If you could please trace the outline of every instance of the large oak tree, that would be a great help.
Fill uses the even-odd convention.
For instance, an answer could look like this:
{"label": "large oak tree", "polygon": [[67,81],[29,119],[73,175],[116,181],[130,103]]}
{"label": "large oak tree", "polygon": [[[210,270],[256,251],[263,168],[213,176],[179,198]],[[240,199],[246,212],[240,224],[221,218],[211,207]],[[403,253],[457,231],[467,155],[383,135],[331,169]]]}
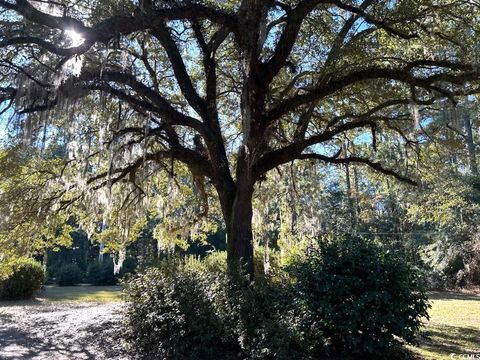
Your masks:
{"label": "large oak tree", "polygon": [[[29,140],[29,145],[39,147],[39,138],[63,131],[70,153],[57,177],[82,178],[50,193],[49,202],[40,208],[67,209],[76,202],[89,201],[92,192],[121,183],[131,184],[129,195],[146,196],[145,186],[161,170],[175,177],[173,162],[182,163],[193,175],[194,185],[206,211],[210,193],[206,188],[213,187],[218,197],[227,233],[229,265],[241,260],[253,276],[252,203],[256,185],[272,170],[297,159],[338,164],[359,163],[403,181],[413,183],[407,169],[344,147],[345,141],[368,143],[375,149],[377,134],[384,132],[397,136],[405,147],[418,150],[418,141],[431,108],[477,92],[479,50],[477,45],[480,3],[463,0],[284,0],[95,0],[0,0],[0,99],[5,119],[14,109],[18,133]],[[71,165],[85,164],[82,174],[66,170]]]}

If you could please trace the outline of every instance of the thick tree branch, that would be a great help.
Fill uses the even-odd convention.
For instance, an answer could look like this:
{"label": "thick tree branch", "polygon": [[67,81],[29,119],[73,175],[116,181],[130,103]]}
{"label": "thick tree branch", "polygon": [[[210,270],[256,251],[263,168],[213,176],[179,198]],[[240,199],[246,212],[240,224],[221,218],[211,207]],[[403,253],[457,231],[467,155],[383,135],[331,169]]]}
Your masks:
{"label": "thick tree branch", "polygon": [[267,83],[270,83],[273,79],[284,66],[291,52],[296,41],[303,22],[307,15],[319,4],[325,2],[324,0],[304,0],[295,8],[287,12],[286,24],[278,42],[273,55],[267,63],[263,65],[264,78]]}
{"label": "thick tree branch", "polygon": [[85,52],[91,47],[92,43],[88,42],[76,47],[65,48],[59,47],[54,44],[39,38],[31,36],[23,36],[19,37],[10,38],[0,42],[0,48],[15,45],[30,45],[34,44],[52,53],[57,55],[66,57],[70,57],[81,54]]}
{"label": "thick tree branch", "polygon": [[256,179],[269,171],[281,165],[292,161],[298,158],[307,147],[326,142],[335,138],[335,136],[350,130],[371,126],[374,122],[368,119],[363,119],[357,121],[349,122],[338,126],[330,130],[326,130],[320,134],[314,135],[308,138],[296,141],[282,148],[265,153],[253,166]]}
{"label": "thick tree branch", "polygon": [[393,27],[388,21],[377,19],[372,16],[365,11],[362,7],[357,7],[343,2],[338,0],[330,0],[329,3],[336,5],[339,9],[345,10],[357,15],[365,20],[366,22],[384,30],[389,33],[403,39],[409,40],[418,37],[418,33],[410,33]]}
{"label": "thick tree branch", "polygon": [[[408,67],[396,68],[371,67],[361,70],[357,70],[345,75],[331,80],[313,88],[307,93],[301,94],[285,100],[266,113],[265,117],[267,121],[272,121],[305,104],[322,99],[351,85],[369,80],[379,79],[392,80],[429,90],[444,91],[439,87],[433,84],[442,82],[459,85],[463,85],[467,81],[478,80],[480,77],[480,72],[475,70],[471,65],[456,65],[463,66],[471,70],[457,74],[443,72],[434,74],[423,78],[412,75],[411,71]],[[438,67],[441,67],[442,62],[438,62]],[[454,66],[450,63],[449,68]]]}
{"label": "thick tree branch", "polygon": [[[327,58],[325,62],[324,68],[328,68],[329,66],[334,60],[344,45],[344,41],[352,28],[359,18],[358,14],[354,14],[347,20],[346,20],[344,24],[338,33],[328,54]],[[364,0],[362,4],[358,7],[363,11],[364,11],[371,5],[376,1],[374,0]],[[349,43],[355,38],[354,36]]]}
{"label": "thick tree branch", "polygon": [[[135,172],[148,161],[152,161],[157,162],[163,159],[174,159],[179,161],[192,168],[200,174],[209,178],[211,177],[211,166],[206,157],[197,153],[196,151],[181,147],[172,149],[159,151],[154,153],[149,153],[142,157],[140,157],[132,163],[124,167],[115,169],[97,174],[87,180],[87,184],[93,186],[97,189],[104,186],[109,182],[113,184],[127,177],[130,173]],[[110,176],[114,176],[110,179],[104,180]],[[103,179],[103,180],[99,185],[97,182]]]}
{"label": "thick tree branch", "polygon": [[165,24],[158,24],[153,30],[153,34],[160,42],[164,48],[168,56],[178,84],[185,98],[191,106],[204,120],[208,118],[208,115],[205,102],[198,94],[187,71],[186,67],[177,45],[171,35],[169,30]]}
{"label": "thick tree branch", "polygon": [[1,106],[4,102],[8,102],[6,107],[0,110],[0,115],[4,114],[4,113],[10,109],[15,99],[15,97],[17,93],[17,89],[16,89],[12,87],[0,87],[0,104]]}
{"label": "thick tree branch", "polygon": [[214,55],[211,50],[209,45],[206,41],[204,36],[202,32],[201,26],[197,23],[193,21],[192,26],[196,38],[202,53],[203,65],[206,79],[205,80],[205,89],[206,99],[208,110],[210,116],[216,116],[217,110],[217,84],[216,63]]}
{"label": "thick tree branch", "polygon": [[[163,118],[165,121],[171,125],[185,126],[193,129],[203,136],[207,137],[206,132],[208,131],[202,123],[198,120],[182,113],[177,110],[164,98],[159,94],[146,86],[131,75],[123,73],[108,70],[102,72],[100,78],[100,72],[89,71],[85,71],[78,77],[71,78],[60,86],[58,92],[62,94],[62,97],[78,97],[80,89],[84,91],[83,96],[93,90],[103,91],[125,101],[134,107],[142,109],[146,112],[152,112]],[[53,93],[51,98],[39,105],[35,105],[19,110],[19,114],[25,114],[43,111],[54,108],[58,102],[58,94]],[[113,83],[128,86],[140,96],[149,100],[148,102],[138,96],[131,95],[108,84]]]}
{"label": "thick tree branch", "polygon": [[329,163],[336,164],[348,164],[352,163],[363,164],[368,166],[376,171],[381,173],[385,175],[392,176],[398,180],[407,183],[411,185],[418,185],[417,182],[391,169],[384,167],[381,163],[377,162],[364,158],[353,156],[342,158],[330,157],[314,153],[309,153],[305,154],[301,154],[297,159],[302,160],[312,159],[319,160]]}
{"label": "thick tree branch", "polygon": [[[163,26],[164,21],[179,20],[184,20],[198,18],[206,18],[227,28],[233,32],[238,33],[238,22],[235,16],[226,12],[214,8],[199,4],[191,4],[161,9],[152,9],[148,13],[144,12],[137,12],[133,15],[116,15],[103,20],[99,22],[91,27],[87,26],[80,20],[67,16],[54,16],[43,12],[37,9],[26,0],[16,0],[14,4],[4,0],[0,0],[0,6],[6,9],[15,11],[29,21],[54,29],[74,31],[81,35],[85,40],[85,44],[77,48],[78,51],[86,51],[85,47],[89,48],[97,41],[106,43],[119,34],[127,35],[136,31]],[[48,43],[43,43],[54,53],[67,51],[58,48]],[[73,47],[67,52],[73,52]]]}
{"label": "thick tree branch", "polygon": [[200,134],[205,135],[206,130],[203,124],[199,120],[183,114],[174,108],[168,100],[157,92],[139,81],[133,76],[129,74],[121,72],[106,70],[102,72],[95,72],[85,71],[80,75],[79,80],[86,81],[94,81],[95,83],[108,82],[112,82],[129,86],[138,94],[143,96],[150,100],[155,107],[158,114],[165,117],[174,125],[186,125],[191,127],[198,131]]}

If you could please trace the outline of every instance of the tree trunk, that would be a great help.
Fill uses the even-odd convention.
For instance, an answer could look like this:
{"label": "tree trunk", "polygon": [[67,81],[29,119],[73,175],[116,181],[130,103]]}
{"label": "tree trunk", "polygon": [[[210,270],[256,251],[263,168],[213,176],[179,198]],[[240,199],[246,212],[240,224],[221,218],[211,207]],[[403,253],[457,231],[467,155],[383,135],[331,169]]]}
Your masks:
{"label": "tree trunk", "polygon": [[219,197],[221,202],[224,219],[226,225],[227,243],[227,259],[229,271],[236,275],[241,270],[247,274],[250,280],[253,280],[254,275],[253,256],[254,255],[253,242],[252,220],[253,214],[253,204],[252,204],[254,188],[253,183],[245,173],[237,172],[237,183],[235,188],[223,189],[219,192]]}
{"label": "tree trunk", "polygon": [[100,242],[99,247],[98,259],[97,259],[99,263],[103,263],[104,259],[104,255],[103,251],[104,249],[104,245],[105,244],[101,243]]}
{"label": "tree trunk", "polygon": [[227,258],[229,270],[236,272],[242,269],[249,277],[252,281],[254,276],[253,259],[253,244],[252,221],[253,212],[252,203],[253,189],[238,189],[229,215],[225,219],[227,229]]}
{"label": "tree trunk", "polygon": [[242,274],[247,275],[249,280],[253,282],[254,276],[254,266],[253,259],[254,255],[252,223],[253,213],[252,197],[253,193],[253,189],[237,189],[235,197],[228,215],[225,219],[227,239],[227,260],[229,272],[235,275]]}
{"label": "tree trunk", "polygon": [[124,247],[122,247],[119,251],[116,257],[115,256],[113,260],[114,264],[114,274],[117,275],[119,274],[123,266],[123,264],[126,258],[126,248]]}
{"label": "tree trunk", "polygon": [[350,164],[345,164],[346,178],[346,184],[348,208],[351,224],[351,228],[355,233],[357,229],[356,224],[357,224],[355,204],[353,195],[352,184],[350,168]]}
{"label": "tree trunk", "polygon": [[47,271],[48,261],[48,249],[45,249],[44,251],[42,264],[43,268],[46,274]]}
{"label": "tree trunk", "polygon": [[476,152],[475,145],[473,135],[472,126],[469,114],[467,112],[464,116],[464,126],[466,134],[467,146],[469,155],[470,169],[472,174],[474,175],[478,175],[478,167],[476,157]]}

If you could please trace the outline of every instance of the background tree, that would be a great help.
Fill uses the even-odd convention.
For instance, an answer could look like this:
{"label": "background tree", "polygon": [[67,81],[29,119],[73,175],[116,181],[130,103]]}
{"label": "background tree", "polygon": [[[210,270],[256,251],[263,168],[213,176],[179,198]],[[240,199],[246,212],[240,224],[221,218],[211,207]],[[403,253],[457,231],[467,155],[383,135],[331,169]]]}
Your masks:
{"label": "background tree", "polygon": [[[69,211],[79,204],[87,213],[120,214],[109,226],[119,232],[130,227],[159,194],[159,176],[176,177],[176,162],[182,163],[191,174],[189,182],[198,200],[193,222],[205,216],[217,197],[226,228],[229,264],[234,265],[242,258],[249,273],[253,276],[252,201],[256,187],[269,171],[296,160],[313,160],[342,165],[353,163],[367,165],[384,174],[412,183],[409,169],[412,161],[394,154],[400,147],[416,151],[419,142],[413,137],[420,131],[429,108],[442,101],[455,104],[456,98],[477,92],[478,61],[476,20],[480,9],[475,2],[424,1],[318,0],[278,1],[268,0],[210,1],[52,1],[0,0],[1,18],[0,99],[5,117],[14,108],[10,129],[24,145],[39,151],[53,142],[64,144],[63,164],[52,173],[42,197],[34,200],[38,209],[35,219],[43,221],[51,211]],[[396,146],[382,154],[375,152],[378,141],[392,137],[398,139]],[[346,141],[361,146],[344,147]],[[105,196],[94,195],[103,188]],[[5,224],[15,221],[7,216]]]}

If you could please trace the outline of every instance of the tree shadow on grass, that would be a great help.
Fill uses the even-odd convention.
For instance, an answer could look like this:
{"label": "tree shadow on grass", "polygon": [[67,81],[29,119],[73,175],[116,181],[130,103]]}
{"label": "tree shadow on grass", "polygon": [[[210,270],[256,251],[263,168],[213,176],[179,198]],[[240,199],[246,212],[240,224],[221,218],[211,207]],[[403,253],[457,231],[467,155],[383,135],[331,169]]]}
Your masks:
{"label": "tree shadow on grass", "polygon": [[480,301],[480,294],[477,295],[473,294],[468,294],[450,291],[433,291],[435,292],[430,292],[429,291],[428,296],[430,300],[452,300],[473,301]]}
{"label": "tree shadow on grass", "polygon": [[480,352],[480,329],[469,327],[462,327],[443,325],[431,325],[428,330],[424,331],[419,339],[420,347],[426,350],[436,353],[441,353],[447,355],[454,353],[459,354],[471,352]]}

